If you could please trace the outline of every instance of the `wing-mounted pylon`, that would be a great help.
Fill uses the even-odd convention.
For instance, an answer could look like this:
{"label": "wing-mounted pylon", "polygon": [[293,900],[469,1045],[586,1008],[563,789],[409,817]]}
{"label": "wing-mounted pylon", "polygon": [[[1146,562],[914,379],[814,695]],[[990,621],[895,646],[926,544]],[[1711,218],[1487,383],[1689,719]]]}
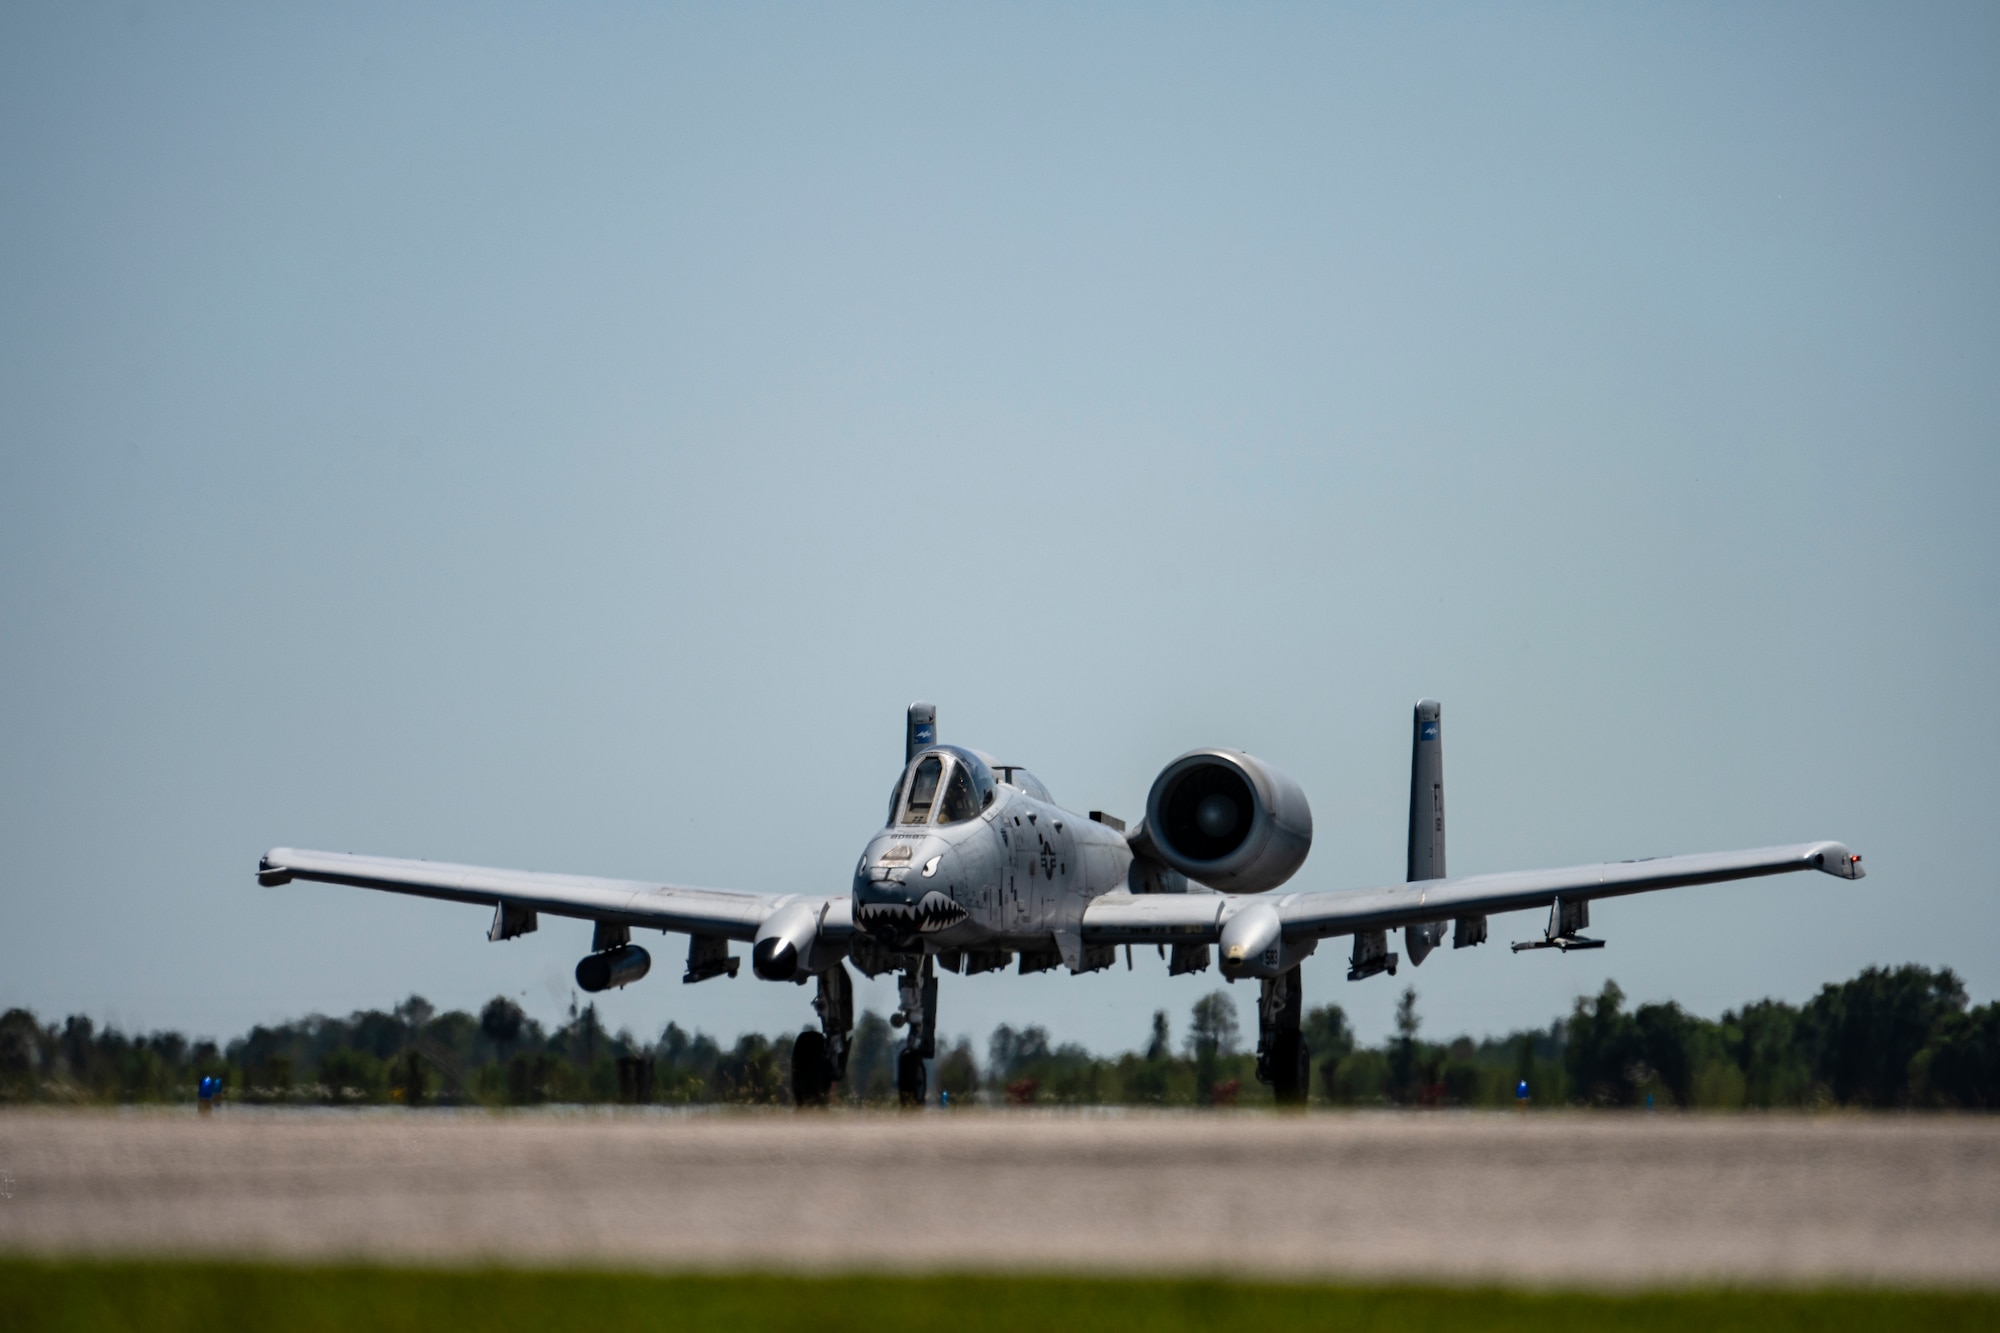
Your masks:
{"label": "wing-mounted pylon", "polygon": [[1582,937],[1579,932],[1589,925],[1589,904],[1587,899],[1574,898],[1566,902],[1559,896],[1552,901],[1548,923],[1542,939],[1518,942],[1512,945],[1512,952],[1550,948],[1565,951],[1605,947],[1605,940]]}

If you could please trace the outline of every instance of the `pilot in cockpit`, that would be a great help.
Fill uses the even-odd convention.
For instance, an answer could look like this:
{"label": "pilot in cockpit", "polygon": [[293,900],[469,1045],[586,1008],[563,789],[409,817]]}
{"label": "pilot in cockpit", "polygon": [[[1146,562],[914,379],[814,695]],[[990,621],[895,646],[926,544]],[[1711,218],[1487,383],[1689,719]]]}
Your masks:
{"label": "pilot in cockpit", "polygon": [[995,791],[992,774],[978,757],[951,747],[939,747],[917,756],[892,802],[890,823],[902,825],[957,824],[973,818],[994,799]]}

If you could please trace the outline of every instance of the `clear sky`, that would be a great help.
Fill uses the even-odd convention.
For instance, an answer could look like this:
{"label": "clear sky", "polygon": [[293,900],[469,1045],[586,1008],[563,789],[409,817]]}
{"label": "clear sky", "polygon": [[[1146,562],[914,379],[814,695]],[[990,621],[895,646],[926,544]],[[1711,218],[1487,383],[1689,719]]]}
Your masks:
{"label": "clear sky", "polygon": [[[1356,985],[1331,941],[1305,973],[1373,1039],[1412,979],[1431,1034],[1543,1024],[1604,980],[1708,1014],[1766,994],[1796,1000],[1873,962],[1951,965],[1982,1001],[2000,994],[2000,899],[1993,850],[2000,653],[2000,11],[1991,6],[206,6],[137,4],[0,8],[0,1004],[217,1035],[304,1012],[515,995],[546,1021],[565,1008],[588,926],[551,919],[526,940],[488,945],[483,911],[331,887],[256,888],[256,856],[277,843],[777,891],[841,892],[898,768],[906,702],[935,700],[942,736],[1030,766],[1063,802],[1137,818],[1154,772],[1194,745],[1245,747],[1292,773],[1313,801],[1318,841],[1295,887],[1339,890],[1401,879],[1411,702],[1442,699],[1451,868],[1460,873],[1840,837],[1868,857],[1862,884],[1811,875],[1611,901],[1594,913],[1601,953],[1510,955],[1539,917],[1496,917],[1492,944]],[[1142,955],[1136,973],[943,980],[942,1027],[980,1037],[1003,1019],[1116,1051],[1212,986]],[[683,987],[675,938],[647,981],[603,1001],[613,1026],[783,1031],[809,1019],[808,991],[743,979]]]}

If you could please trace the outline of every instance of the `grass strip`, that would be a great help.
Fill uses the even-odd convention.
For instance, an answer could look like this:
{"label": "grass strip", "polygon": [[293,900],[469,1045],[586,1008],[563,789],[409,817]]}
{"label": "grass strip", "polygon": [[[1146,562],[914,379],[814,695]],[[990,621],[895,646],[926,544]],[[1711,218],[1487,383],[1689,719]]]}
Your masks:
{"label": "grass strip", "polygon": [[1181,1330],[1301,1328],[1344,1330],[1558,1333],[1613,1330],[1810,1330],[2000,1329],[2000,1293],[1756,1289],[1628,1293],[1550,1292],[1427,1286],[1308,1285],[1187,1279],[927,1275],[923,1276],[645,1275],[583,1271],[449,1270],[195,1262],[46,1261],[0,1259],[0,1324],[14,1333],[281,1329],[293,1333],[341,1329],[546,1333],[562,1329],[778,1331],[868,1330],[967,1333],[1032,1328],[1177,1333]]}

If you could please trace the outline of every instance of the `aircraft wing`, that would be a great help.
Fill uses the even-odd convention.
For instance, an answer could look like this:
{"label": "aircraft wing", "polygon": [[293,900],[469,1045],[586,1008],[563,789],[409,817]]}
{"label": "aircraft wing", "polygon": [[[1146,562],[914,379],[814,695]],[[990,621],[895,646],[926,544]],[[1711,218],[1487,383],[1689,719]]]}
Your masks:
{"label": "aircraft wing", "polygon": [[1837,842],[1828,841],[1786,846],[1423,881],[1357,891],[1230,897],[1214,894],[1112,894],[1095,899],[1084,912],[1083,932],[1086,943],[1213,943],[1219,941],[1223,924],[1255,903],[1275,908],[1285,938],[1302,940],[1428,923],[1451,918],[1547,907],[1558,898],[1569,902],[1813,869],[1849,879],[1864,877],[1859,857]]}
{"label": "aircraft wing", "polygon": [[822,912],[823,928],[849,921],[848,895],[777,895],[678,886],[651,882],[565,875],[277,847],[263,856],[258,871],[258,883],[273,887],[296,879],[354,886],[459,902],[578,918],[602,923],[751,941],[772,912],[802,901],[818,912],[824,903],[835,909]]}
{"label": "aircraft wing", "polygon": [[1091,901],[1084,910],[1081,929],[1085,944],[1211,944],[1219,938],[1221,924],[1235,903],[1254,899],[1234,900],[1212,891],[1192,891],[1184,893],[1106,894]]}
{"label": "aircraft wing", "polygon": [[1837,842],[1826,841],[1741,851],[1692,854],[1555,869],[1512,872],[1424,881],[1356,892],[1288,895],[1274,903],[1287,938],[1317,938],[1449,919],[1549,906],[1555,900],[1580,901],[1812,869],[1849,879],[1864,877],[1859,857]]}

